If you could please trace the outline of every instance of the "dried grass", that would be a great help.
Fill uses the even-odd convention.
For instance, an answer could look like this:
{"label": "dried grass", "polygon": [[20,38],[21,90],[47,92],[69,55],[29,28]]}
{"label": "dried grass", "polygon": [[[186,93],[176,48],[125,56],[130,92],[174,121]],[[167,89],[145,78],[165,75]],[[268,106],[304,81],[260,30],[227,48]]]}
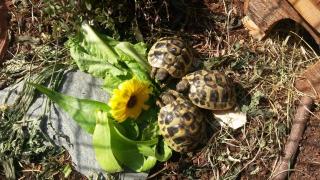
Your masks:
{"label": "dried grass", "polygon": [[[204,178],[208,176],[214,179],[234,179],[238,177],[245,179],[265,178],[270,176],[275,169],[275,165],[281,155],[287,135],[288,135],[299,94],[293,86],[294,79],[309,65],[314,63],[319,58],[313,50],[293,32],[283,39],[274,34],[273,37],[260,42],[255,41],[248,37],[246,32],[242,28],[233,27],[233,21],[240,20],[241,14],[235,8],[232,1],[226,0],[211,1],[206,0],[202,6],[193,6],[180,0],[175,8],[169,7],[168,1],[159,1],[158,6],[154,6],[154,1],[150,0],[138,1],[135,13],[140,29],[145,41],[151,43],[161,36],[178,34],[191,41],[199,62],[203,62],[205,68],[221,70],[233,79],[236,84],[239,108],[248,114],[248,123],[242,128],[236,131],[223,128],[215,129],[208,143],[201,151],[190,156],[183,155],[162,165],[161,171],[156,172],[159,177],[172,176],[196,178]],[[173,14],[180,14],[182,10],[176,9],[180,4],[184,8],[186,18],[182,17],[183,24],[177,27],[169,27],[170,23],[176,19]],[[20,61],[11,62],[13,67],[18,62],[28,63],[25,56],[18,56],[17,51],[12,51],[12,57]],[[34,53],[39,65],[43,62],[39,53]],[[3,70],[1,77],[8,77],[8,73]],[[55,26],[59,26],[60,21],[55,21]],[[22,76],[28,75],[29,71]],[[21,67],[26,67],[24,63]],[[65,55],[64,51],[61,56]]]}
{"label": "dried grass", "polygon": [[[228,19],[231,19],[234,14],[229,10],[230,6],[224,8],[228,18],[214,24],[207,23],[202,32],[198,34],[193,32],[188,34],[194,41],[194,47],[198,53],[198,59],[203,60],[204,64],[203,68],[212,69],[216,69],[224,72],[234,80],[237,89],[239,109],[247,113],[248,121],[245,127],[235,131],[231,129],[222,128],[218,129],[213,129],[214,133],[206,146],[200,152],[191,155],[193,158],[183,155],[177,160],[173,161],[173,163],[189,165],[189,168],[181,170],[169,164],[165,165],[167,172],[161,174],[163,176],[172,176],[181,177],[204,178],[208,176],[214,179],[234,179],[240,177],[243,179],[269,178],[275,169],[276,164],[283,152],[285,142],[290,130],[296,106],[299,100],[300,93],[294,87],[295,78],[308,66],[320,59],[316,52],[298,35],[294,32],[288,32],[288,35],[283,37],[281,34],[275,33],[270,34],[268,38],[262,41],[256,41],[247,36],[246,32],[240,31],[229,31],[228,24]],[[218,30],[223,33],[217,33]]]}

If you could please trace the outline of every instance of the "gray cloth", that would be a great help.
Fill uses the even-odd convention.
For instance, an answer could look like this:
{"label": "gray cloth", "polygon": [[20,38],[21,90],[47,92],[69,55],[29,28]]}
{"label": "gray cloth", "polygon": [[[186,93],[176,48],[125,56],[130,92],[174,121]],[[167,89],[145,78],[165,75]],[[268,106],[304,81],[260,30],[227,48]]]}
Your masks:
{"label": "gray cloth", "polygon": [[[44,130],[54,142],[58,145],[65,147],[71,156],[77,170],[88,177],[93,177],[104,176],[105,172],[100,167],[96,160],[94,150],[92,146],[92,136],[81,129],[72,118],[57,106],[53,106],[49,115],[48,121],[44,123]],[[108,98],[108,94],[101,88],[102,80],[94,78],[88,74],[78,71],[76,72],[69,72],[65,77],[60,92],[74,97],[90,99],[102,102],[107,102]],[[42,114],[45,102],[45,98],[42,94],[32,105],[27,112],[27,117],[32,118],[37,118]],[[9,87],[0,91],[0,104],[3,104],[4,99],[9,91],[12,92],[8,100],[8,104],[12,104],[15,98],[22,88],[22,82],[15,87]],[[137,180],[146,179],[148,174],[144,173],[119,173],[119,179]]]}

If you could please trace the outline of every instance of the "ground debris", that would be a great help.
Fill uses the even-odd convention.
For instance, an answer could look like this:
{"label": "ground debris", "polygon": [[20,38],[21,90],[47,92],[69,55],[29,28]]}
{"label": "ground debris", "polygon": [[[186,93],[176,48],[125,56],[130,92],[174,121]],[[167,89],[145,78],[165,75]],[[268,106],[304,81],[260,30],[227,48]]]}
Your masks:
{"label": "ground debris", "polygon": [[[63,45],[69,35],[75,33],[76,29],[83,19],[87,19],[96,29],[115,38],[132,41],[142,41],[151,44],[156,41],[159,37],[179,35],[190,42],[194,49],[194,54],[204,69],[223,71],[234,80],[237,93],[237,100],[240,110],[247,113],[248,121],[244,127],[237,130],[226,128],[212,128],[209,143],[198,151],[187,155],[174,154],[173,158],[167,162],[158,164],[150,173],[150,178],[163,178],[180,179],[184,178],[205,179],[212,177],[216,179],[267,179],[275,169],[274,164],[279,158],[283,149],[283,145],[291,126],[294,111],[299,93],[294,89],[293,84],[295,78],[303,68],[315,62],[317,55],[294,33],[281,37],[276,33],[263,41],[259,42],[252,40],[242,26],[240,20],[243,16],[242,9],[242,1],[226,0],[185,1],[151,0],[136,1],[132,4],[110,0],[94,4],[72,4],[70,0],[56,1],[37,1],[16,1],[11,6],[10,46],[7,56],[7,68],[2,68],[0,76],[0,89],[32,74],[38,74],[47,65],[51,65],[59,58],[64,64],[68,64],[69,55]],[[310,138],[306,136],[300,150],[309,156],[299,156],[296,168],[302,167],[304,162],[314,162],[307,165],[308,171],[317,178],[317,158],[319,154],[310,152],[318,152],[316,142],[309,142]],[[68,156],[60,153],[54,155],[48,154],[47,167],[52,167],[53,171],[48,171],[48,176],[62,177],[59,167],[72,164]],[[45,171],[43,166],[33,161],[22,161],[18,169],[20,176],[33,177]],[[41,158],[46,151],[45,147],[35,155],[35,159]],[[311,126],[306,133],[317,134],[312,120]],[[292,177],[301,177],[296,171]],[[36,140],[33,145],[37,146],[41,145]],[[61,166],[55,166],[48,161],[54,162]],[[309,146],[310,143],[316,146]]]}

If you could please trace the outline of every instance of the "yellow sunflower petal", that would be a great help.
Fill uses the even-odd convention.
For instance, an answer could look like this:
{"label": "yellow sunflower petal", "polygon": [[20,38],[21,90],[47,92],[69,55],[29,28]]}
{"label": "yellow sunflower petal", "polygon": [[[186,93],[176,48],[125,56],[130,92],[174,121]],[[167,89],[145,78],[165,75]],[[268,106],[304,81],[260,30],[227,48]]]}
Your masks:
{"label": "yellow sunflower petal", "polygon": [[149,94],[153,91],[149,88],[149,84],[146,82],[141,81],[135,78],[132,78],[132,79],[125,81],[119,85],[118,89],[113,90],[113,94],[108,103],[111,108],[111,114],[118,122],[122,122],[128,118],[129,117],[134,119],[138,118],[143,109],[145,110],[149,108],[149,106],[145,104],[147,100],[148,100],[150,95]]}

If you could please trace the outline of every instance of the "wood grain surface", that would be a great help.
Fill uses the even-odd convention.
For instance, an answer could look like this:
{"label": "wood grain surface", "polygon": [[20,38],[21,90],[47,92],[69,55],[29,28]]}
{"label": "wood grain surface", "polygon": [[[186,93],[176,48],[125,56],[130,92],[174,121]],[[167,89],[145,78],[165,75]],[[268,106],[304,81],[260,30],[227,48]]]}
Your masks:
{"label": "wood grain surface", "polygon": [[[266,34],[281,20],[290,19],[298,23],[304,27],[315,40],[320,45],[320,33],[311,26],[298,12],[287,0],[245,0],[244,7],[245,13],[260,29],[262,31]],[[318,2],[313,2],[319,4],[319,0],[315,0]],[[293,1],[299,1],[295,0]]]}
{"label": "wood grain surface", "polygon": [[320,33],[320,1],[318,0],[288,0],[289,2],[300,15],[316,30]]}

